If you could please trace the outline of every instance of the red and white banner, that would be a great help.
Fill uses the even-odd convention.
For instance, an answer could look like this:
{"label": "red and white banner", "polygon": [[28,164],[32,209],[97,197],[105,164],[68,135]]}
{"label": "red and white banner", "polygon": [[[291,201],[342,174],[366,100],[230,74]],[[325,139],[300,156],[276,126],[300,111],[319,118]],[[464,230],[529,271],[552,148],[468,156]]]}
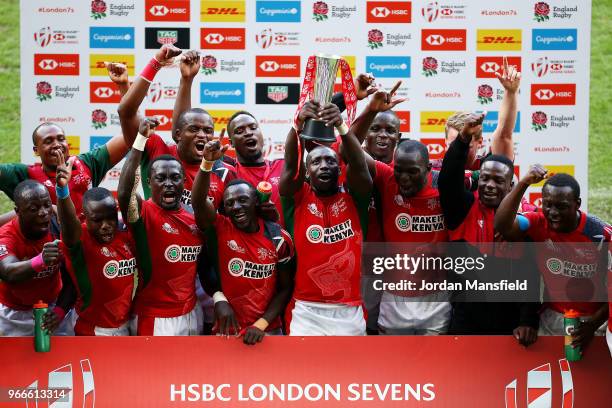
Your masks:
{"label": "red and white banner", "polygon": [[[536,344],[525,349],[509,336],[432,337],[398,336],[394,337],[287,338],[269,337],[256,346],[245,346],[240,339],[215,337],[171,337],[53,338],[51,353],[35,353],[32,338],[0,338],[3,359],[2,377],[0,381],[0,405],[10,407],[119,407],[136,406],[159,407],[184,406],[238,407],[299,407],[340,406],[373,407],[389,406],[474,407],[604,407],[612,399],[612,360],[603,338],[595,338],[581,361],[568,363],[563,357],[563,337],[541,337]],[[48,401],[15,399],[8,403],[9,390],[37,389],[39,394],[51,387],[57,387],[66,390],[65,398],[49,406]]]}

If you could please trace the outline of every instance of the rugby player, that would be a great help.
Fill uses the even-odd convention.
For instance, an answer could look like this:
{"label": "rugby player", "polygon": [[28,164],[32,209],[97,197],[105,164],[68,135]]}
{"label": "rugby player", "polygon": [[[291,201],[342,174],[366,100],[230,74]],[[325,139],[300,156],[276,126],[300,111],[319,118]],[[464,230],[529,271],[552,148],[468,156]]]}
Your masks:
{"label": "rugby player", "polygon": [[146,118],[141,123],[138,136],[122,170],[118,190],[119,205],[123,216],[131,230],[136,244],[136,257],[139,268],[139,286],[134,302],[135,317],[131,323],[131,334],[146,335],[196,335],[202,331],[201,308],[196,305],[195,281],[196,277],[196,261],[201,249],[202,238],[192,213],[181,206],[181,197],[184,189],[185,175],[180,162],[175,156],[161,155],[152,160],[149,165],[147,182],[151,192],[151,198],[145,201],[135,191],[137,181],[136,174],[148,138],[159,122],[156,118]]}
{"label": "rugby player", "polygon": [[[517,215],[517,208],[528,187],[545,179],[549,172],[540,165],[534,165],[500,204],[495,217],[495,228],[509,240],[517,240],[528,238],[536,242],[548,242],[559,243],[555,246],[540,246],[537,250],[537,266],[543,278],[548,299],[540,314],[539,335],[564,335],[564,312],[571,309],[579,313],[581,323],[579,329],[573,333],[572,345],[584,347],[592,338],[608,317],[608,304],[601,301],[605,289],[604,284],[608,267],[608,249],[611,241],[612,229],[610,225],[593,216],[587,214],[580,209],[581,201],[579,184],[571,175],[560,173],[554,175],[547,179],[542,189],[542,212],[528,212]],[[601,335],[605,331],[602,326]]]}
{"label": "rugby player", "polygon": [[[231,331],[244,333],[244,343],[251,344],[261,342],[265,334],[282,334],[280,316],[291,295],[293,276],[293,243],[288,233],[277,224],[266,220],[258,213],[259,205],[255,188],[245,180],[237,179],[227,184],[224,192],[222,208],[224,214],[218,214],[210,201],[205,199],[210,181],[210,170],[214,162],[220,158],[228,146],[221,147],[219,141],[208,142],[205,148],[203,162],[193,188],[193,203],[195,218],[200,229],[205,231],[208,251],[211,258],[216,259],[222,289],[213,293],[219,333],[229,335]],[[235,318],[227,319],[234,312]]]}
{"label": "rugby player", "polygon": [[[289,335],[364,335],[366,330],[360,290],[362,241],[367,231],[367,213],[372,187],[372,182],[365,160],[365,155],[356,137],[343,122],[338,107],[333,104],[321,105],[310,100],[304,106],[297,117],[297,130],[293,128],[289,131],[285,147],[285,166],[281,177],[280,190],[287,230],[292,234],[298,255],[294,294],[286,314]],[[346,188],[338,183],[340,169],[338,155],[329,147],[317,146],[308,153],[305,166],[298,166],[298,134],[307,118],[319,119],[339,129],[347,163]]]}

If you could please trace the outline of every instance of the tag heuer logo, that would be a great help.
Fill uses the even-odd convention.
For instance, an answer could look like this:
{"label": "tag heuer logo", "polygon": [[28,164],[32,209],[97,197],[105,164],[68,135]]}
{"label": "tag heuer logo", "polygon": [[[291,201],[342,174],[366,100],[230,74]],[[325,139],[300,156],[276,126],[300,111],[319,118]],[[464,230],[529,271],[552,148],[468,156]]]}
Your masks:
{"label": "tag heuer logo", "polygon": [[172,30],[161,30],[157,32],[157,39],[158,43],[163,44],[175,44],[178,40],[178,31]]}
{"label": "tag heuer logo", "polygon": [[288,92],[289,94],[288,86],[268,86],[267,90],[267,94],[268,98],[278,103],[288,98]]}

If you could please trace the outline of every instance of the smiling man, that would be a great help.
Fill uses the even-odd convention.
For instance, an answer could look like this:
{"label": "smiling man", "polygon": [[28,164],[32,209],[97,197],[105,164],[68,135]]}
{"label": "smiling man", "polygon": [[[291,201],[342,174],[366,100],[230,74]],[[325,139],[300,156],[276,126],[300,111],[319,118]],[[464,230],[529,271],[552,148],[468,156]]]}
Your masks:
{"label": "smiling man", "polygon": [[[535,242],[557,243],[557,246],[539,246],[537,252],[537,267],[544,281],[546,292],[546,302],[540,314],[540,335],[565,335],[563,313],[570,309],[577,312],[582,323],[573,335],[572,345],[583,348],[592,338],[608,317],[608,304],[602,301],[605,297],[605,279],[609,269],[608,252],[612,235],[612,227],[607,223],[580,210],[581,201],[579,183],[569,174],[557,173],[546,180],[542,189],[542,211],[516,214],[521,198],[529,186],[540,182],[547,177],[547,170],[540,165],[534,165],[511,192],[503,200],[495,216],[495,226],[508,240],[521,240],[528,238]],[[555,263],[560,265],[557,270],[550,267]],[[603,328],[599,334],[603,335]]]}
{"label": "smiling man", "polygon": [[[492,154],[485,158],[481,164],[477,192],[467,190],[464,182],[466,165],[472,140],[482,132],[482,125],[485,113],[473,113],[466,119],[463,129],[451,144],[444,158],[438,181],[440,200],[450,240],[466,242],[466,247],[474,255],[491,252],[492,244],[500,238],[494,227],[494,215],[502,200],[511,191],[514,166],[508,156]],[[537,304],[525,303],[501,303],[455,302],[453,309],[453,313],[449,332],[455,334],[513,334],[522,344],[531,344],[535,339],[537,332]],[[512,259],[518,254],[493,252],[489,258],[497,261],[496,268],[504,268],[512,263],[507,260]],[[496,271],[501,275],[502,269]]]}
{"label": "smiling man", "polygon": [[[204,282],[213,295],[217,320],[217,332],[227,335],[231,332],[244,334],[243,342],[251,345],[262,341],[265,334],[282,334],[280,316],[291,295],[293,276],[293,244],[290,235],[276,223],[264,219],[261,214],[261,207],[254,187],[245,180],[236,179],[226,185],[223,198],[223,214],[218,214],[210,202],[205,198],[210,180],[210,167],[224,153],[217,141],[207,143],[203,162],[194,185],[194,212],[199,228],[206,232],[209,256],[216,261],[220,279],[214,278]],[[212,282],[220,280],[220,287],[210,288]]]}
{"label": "smiling man", "polygon": [[147,182],[151,192],[151,198],[145,201],[135,192],[136,174],[148,138],[159,121],[154,118],[146,118],[141,123],[138,135],[130,154],[123,167],[118,188],[118,197],[123,219],[127,221],[136,242],[136,256],[140,272],[138,290],[135,300],[134,309],[135,316],[132,332],[141,335],[198,335],[202,329],[201,308],[196,305],[196,262],[202,247],[202,238],[192,213],[183,208],[181,204],[185,181],[185,173],[178,159],[169,155],[158,156],[150,163]]}
{"label": "smiling man", "polygon": [[[119,226],[116,202],[110,191],[100,187],[88,190],[83,197],[83,207],[85,222],[81,224],[71,197],[68,185],[71,177],[72,161],[57,167],[58,217],[61,225],[62,249],[65,254],[66,266],[77,292],[75,309],[78,315],[74,329],[76,335],[116,336],[121,335],[129,335],[128,326],[134,286],[134,274],[137,269],[134,254],[134,243],[131,235],[123,225]],[[64,317],[59,315],[57,321]]]}
{"label": "smiling man", "polygon": [[[22,163],[0,164],[0,189],[10,198],[14,200],[14,190],[17,184],[26,179],[32,179],[41,183],[47,188],[52,203],[56,204],[57,200],[55,188],[56,178],[56,168],[60,163],[60,153],[66,160],[70,157],[67,137],[63,128],[54,123],[46,122],[37,126],[32,133],[33,150],[36,156],[40,157],[41,163],[27,165]],[[100,184],[108,171],[124,157],[134,139],[135,133],[131,139],[122,135],[115,136],[104,145],[91,151],[77,155],[73,163],[72,174],[69,185],[77,213],[81,218],[82,204],[82,197],[85,191]],[[107,66],[110,79],[117,85],[121,94],[127,93],[129,86],[127,69],[123,64],[111,63]]]}

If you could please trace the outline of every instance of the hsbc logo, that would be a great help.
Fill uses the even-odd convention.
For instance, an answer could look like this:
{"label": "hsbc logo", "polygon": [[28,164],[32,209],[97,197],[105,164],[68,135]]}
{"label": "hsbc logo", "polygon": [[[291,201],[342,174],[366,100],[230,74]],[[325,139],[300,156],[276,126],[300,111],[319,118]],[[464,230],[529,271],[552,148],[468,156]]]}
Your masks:
{"label": "hsbc logo", "polygon": [[532,84],[531,89],[531,105],[575,105],[576,99],[576,84]]}
{"label": "hsbc logo", "polygon": [[245,49],[245,28],[201,28],[201,48],[206,49]]}
{"label": "hsbc logo", "polygon": [[149,9],[150,14],[154,16],[164,16],[168,14],[169,13],[169,9],[165,6],[161,5],[163,6],[154,6]]}
{"label": "hsbc logo", "polygon": [[[502,73],[503,69],[503,57],[492,56],[488,57],[476,57],[476,78],[496,78],[496,73]],[[521,70],[521,57],[507,57],[509,67],[513,67],[520,72]]]}
{"label": "hsbc logo", "polygon": [[371,23],[411,23],[411,1],[405,1],[392,2],[386,1],[367,1],[367,7],[366,22]]}
{"label": "hsbc logo", "polygon": [[51,59],[44,59],[46,60],[41,60],[38,65],[41,69],[46,70],[54,70],[59,65],[55,60]]}
{"label": "hsbc logo", "polygon": [[430,159],[434,159],[434,160],[443,158],[446,150],[446,146],[444,138],[421,138],[420,141],[427,146],[428,152],[430,156]]}
{"label": "hsbc logo", "polygon": [[105,99],[112,97],[114,92],[112,88],[106,87],[98,87],[94,92],[94,94],[100,98]]}
{"label": "hsbc logo", "polygon": [[79,54],[34,54],[34,75],[79,75]]}
{"label": "hsbc logo", "polygon": [[300,77],[300,56],[256,56],[256,76],[261,77]]}
{"label": "hsbc logo", "polygon": [[392,13],[385,7],[376,7],[371,10],[371,14],[375,17],[380,18],[384,18],[388,16],[388,15]]}
{"label": "hsbc logo", "polygon": [[151,109],[149,110],[145,110],[145,116],[153,116],[157,118],[160,124],[156,127],[156,131],[170,131],[172,127],[172,113],[173,113],[171,109],[166,110],[164,109]]}
{"label": "hsbc logo", "polygon": [[188,22],[190,19],[190,0],[146,0],[145,5],[145,21],[177,21]]}
{"label": "hsbc logo", "polygon": [[422,50],[427,50],[438,51],[442,50],[451,51],[466,51],[466,30],[456,29],[440,29],[436,30],[424,29],[422,32],[422,40],[421,42]]}

